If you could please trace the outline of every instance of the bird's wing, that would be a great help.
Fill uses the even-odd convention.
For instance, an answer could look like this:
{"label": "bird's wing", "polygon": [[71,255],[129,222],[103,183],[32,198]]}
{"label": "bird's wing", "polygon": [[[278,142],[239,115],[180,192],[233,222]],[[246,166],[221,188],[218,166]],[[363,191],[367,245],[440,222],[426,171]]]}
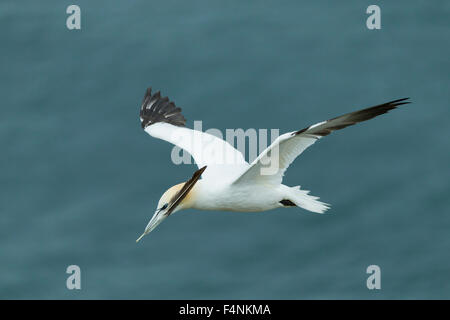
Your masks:
{"label": "bird's wing", "polygon": [[152,95],[151,88],[148,88],[145,95],[141,106],[140,113],[141,126],[146,132],[152,136],[169,142],[185,150],[191,154],[199,168],[206,166],[208,167],[203,176],[205,177],[217,174],[222,174],[225,172],[217,172],[226,165],[226,167],[244,166],[248,168],[248,164],[245,160],[243,154],[233,147],[227,142],[213,135],[185,127],[186,120],[181,113],[181,108],[175,106],[174,102],[169,101],[168,97],[161,97],[159,91]]}
{"label": "bird's wing", "polygon": [[293,161],[307,148],[322,137],[327,135],[334,131],[356,124],[356,123],[368,120],[385,113],[401,105],[410,103],[406,101],[408,98],[396,100],[379,105],[343,115],[332,119],[315,124],[301,130],[287,133],[280,136],[252,162],[247,170],[233,182],[234,184],[245,183],[251,183],[280,184],[286,170]]}

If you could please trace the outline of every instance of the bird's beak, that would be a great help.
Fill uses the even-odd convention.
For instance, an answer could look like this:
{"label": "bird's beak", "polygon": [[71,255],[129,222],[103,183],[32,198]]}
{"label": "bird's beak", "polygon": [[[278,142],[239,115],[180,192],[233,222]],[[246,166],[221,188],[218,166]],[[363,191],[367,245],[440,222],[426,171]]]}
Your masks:
{"label": "bird's beak", "polygon": [[159,211],[156,211],[146,227],[144,233],[135,241],[138,242],[143,238],[143,237],[149,233],[159,225],[168,215],[163,212]]}
{"label": "bird's beak", "polygon": [[173,213],[178,206],[190,191],[198,180],[200,179],[201,175],[205,170],[207,166],[205,166],[195,172],[191,179],[186,182],[181,189],[173,198],[169,206],[169,208],[164,211],[156,211],[152,218],[146,227],[144,232],[135,242],[139,242],[143,237],[149,233],[154,229],[166,218],[172,213]]}
{"label": "bird's beak", "polygon": [[136,243],[140,241],[147,233],[148,232],[144,232],[136,241]]}

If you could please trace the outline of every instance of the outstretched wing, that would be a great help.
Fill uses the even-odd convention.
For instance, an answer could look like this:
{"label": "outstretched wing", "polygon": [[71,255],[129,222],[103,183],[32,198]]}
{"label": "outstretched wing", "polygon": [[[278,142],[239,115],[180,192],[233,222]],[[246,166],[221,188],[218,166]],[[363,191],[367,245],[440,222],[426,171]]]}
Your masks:
{"label": "outstretched wing", "polygon": [[237,150],[227,142],[213,135],[185,127],[186,120],[181,113],[181,108],[175,106],[174,102],[169,101],[168,97],[161,97],[159,91],[152,95],[151,88],[147,88],[140,111],[140,115],[141,125],[147,133],[154,137],[167,141],[185,150],[191,154],[199,168],[206,166],[208,167],[202,176],[206,177],[216,174],[223,175],[223,170],[246,167],[249,165],[245,160],[243,154]]}
{"label": "outstretched wing", "polygon": [[307,148],[322,137],[327,135],[334,131],[368,120],[385,113],[399,106],[411,102],[405,101],[410,98],[406,98],[396,100],[379,105],[343,115],[329,120],[318,123],[298,131],[287,133],[280,136],[254,160],[248,169],[239,177],[235,180],[234,184],[243,183],[253,183],[258,182],[272,184],[280,184],[286,170],[293,161]]}

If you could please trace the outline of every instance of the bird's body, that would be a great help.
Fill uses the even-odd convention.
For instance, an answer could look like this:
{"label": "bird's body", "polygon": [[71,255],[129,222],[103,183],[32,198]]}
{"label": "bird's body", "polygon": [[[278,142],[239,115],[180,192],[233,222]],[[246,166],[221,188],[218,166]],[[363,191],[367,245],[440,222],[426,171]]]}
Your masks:
{"label": "bird's body", "polygon": [[290,188],[284,185],[275,186],[265,185],[245,185],[235,186],[226,183],[224,184],[218,183],[217,185],[201,178],[191,191],[193,200],[190,208],[213,211],[216,210],[225,211],[252,212],[266,211],[284,206],[279,202],[289,197]]}
{"label": "bird's body", "polygon": [[405,99],[401,99],[351,113],[312,125],[301,130],[286,133],[280,136],[251,163],[246,162],[243,155],[227,142],[208,133],[193,130],[185,127],[185,120],[178,107],[166,97],[161,97],[159,91],[152,96],[150,87],[145,95],[140,114],[141,124],[145,131],[154,137],[165,140],[178,146],[191,154],[200,169],[196,171],[190,180],[173,186],[164,193],[160,200],[156,211],[146,228],[144,233],[138,240],[151,231],[169,215],[179,210],[191,208],[202,210],[211,210],[250,212],[260,212],[282,207],[301,207],[311,212],[322,213],[329,209],[329,205],[319,201],[317,197],[309,195],[309,191],[303,190],[298,186],[290,187],[283,184],[282,180],[286,170],[296,157],[319,139],[335,131],[375,117],[406,103]]}

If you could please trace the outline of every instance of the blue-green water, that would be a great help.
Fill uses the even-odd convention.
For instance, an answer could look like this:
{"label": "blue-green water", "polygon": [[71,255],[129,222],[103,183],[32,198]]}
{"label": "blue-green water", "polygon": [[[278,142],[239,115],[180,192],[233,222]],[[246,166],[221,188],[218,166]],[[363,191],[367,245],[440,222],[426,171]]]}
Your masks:
{"label": "blue-green water", "polygon": [[[277,299],[330,298],[450,298],[450,159],[449,140],[450,1],[377,1],[382,13],[382,30],[367,30],[365,10],[371,1],[281,1],[79,1],[1,1],[0,6],[1,80],[0,137],[0,298],[126,299],[205,298],[273,298]],[[150,138],[139,126],[138,109],[147,85],[162,91],[181,106],[190,126],[193,120],[203,120],[203,128],[279,128],[281,132],[291,131],[340,114],[398,98],[410,97],[414,103],[377,119],[330,135],[306,151],[289,169],[285,181],[289,185],[301,185],[333,206],[328,215],[316,215],[297,208],[259,213],[199,212],[191,210],[173,215],[140,243],[134,242],[147,223],[163,190],[192,176],[194,165],[174,166],[170,161],[170,144]],[[66,7],[74,2],[82,8],[82,30],[70,32],[66,27]],[[66,266],[74,264],[81,266],[82,290],[66,290]],[[368,291],[366,268],[372,264],[381,266],[381,290]]]}

